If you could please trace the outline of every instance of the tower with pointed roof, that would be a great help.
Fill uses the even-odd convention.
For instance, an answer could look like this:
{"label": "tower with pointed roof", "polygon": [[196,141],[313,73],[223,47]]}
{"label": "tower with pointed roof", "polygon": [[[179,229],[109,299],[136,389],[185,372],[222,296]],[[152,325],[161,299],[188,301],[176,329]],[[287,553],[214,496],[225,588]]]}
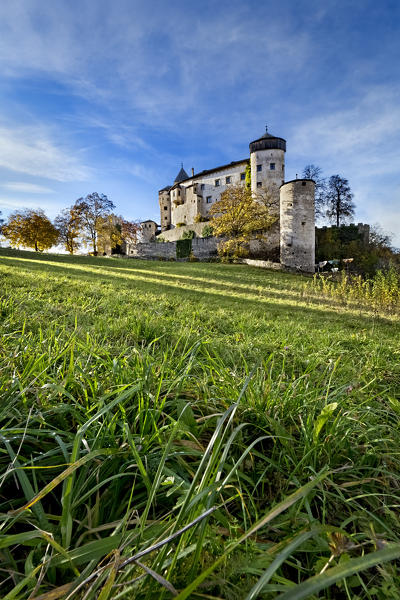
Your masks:
{"label": "tower with pointed roof", "polygon": [[179,183],[189,178],[188,174],[186,172],[183,167],[183,163],[181,163],[181,168],[174,181],[174,183]]}

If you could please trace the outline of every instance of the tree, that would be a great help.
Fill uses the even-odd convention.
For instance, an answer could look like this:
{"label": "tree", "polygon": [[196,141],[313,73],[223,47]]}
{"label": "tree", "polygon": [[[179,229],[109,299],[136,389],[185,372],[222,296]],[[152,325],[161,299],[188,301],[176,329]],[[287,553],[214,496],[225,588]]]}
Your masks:
{"label": "tree", "polygon": [[42,210],[33,210],[28,209],[21,211],[17,211],[11,214],[6,223],[2,228],[2,233],[5,238],[9,240],[12,246],[22,246],[34,249],[39,252],[48,249],[57,243],[59,236],[59,232]]}
{"label": "tree", "polygon": [[275,203],[271,193],[255,194],[248,188],[241,186],[230,186],[221,194],[221,199],[212,206],[210,211],[211,223],[214,236],[229,238],[219,244],[218,250],[220,254],[230,257],[246,256],[248,254],[249,242],[253,237],[263,238],[267,229],[276,221],[277,217],[272,215],[271,208]]}
{"label": "tree", "polygon": [[326,183],[326,179],[322,175],[322,169],[314,164],[310,164],[305,166],[302,173],[302,177],[306,179],[312,179],[315,183],[315,215],[316,219],[321,218],[325,215],[324,204],[325,206]]}
{"label": "tree", "polygon": [[66,251],[72,254],[80,247],[80,242],[79,238],[82,225],[82,218],[79,212],[73,207],[64,210],[55,218],[55,225],[59,233],[59,239],[64,245]]}
{"label": "tree", "polygon": [[141,230],[141,225],[139,222],[129,221],[121,218],[120,226],[121,228],[121,237],[123,242],[128,245],[135,245],[138,241],[139,234]]}
{"label": "tree", "polygon": [[340,223],[344,221],[348,218],[354,216],[355,205],[352,201],[353,195],[350,188],[348,180],[338,175],[332,175],[329,179],[325,194],[326,214],[331,220],[336,222],[336,226],[339,227]]}
{"label": "tree", "polygon": [[121,218],[113,214],[106,215],[99,220],[97,244],[98,246],[97,250],[102,253],[107,254],[111,253],[114,251],[120,252],[122,240],[121,233],[121,223],[120,225]]}
{"label": "tree", "polygon": [[125,251],[127,251],[128,247],[137,243],[139,234],[141,230],[141,224],[137,222],[126,221],[122,216],[118,216],[114,214],[110,214],[99,220],[98,229],[97,248],[99,252],[106,253],[122,253],[123,249],[123,244],[125,244]]}
{"label": "tree", "polygon": [[98,250],[98,239],[104,229],[106,219],[115,207],[114,203],[108,199],[106,195],[95,192],[88,195],[84,198],[79,198],[72,208],[79,214],[86,239],[92,246],[93,254],[97,256]]}

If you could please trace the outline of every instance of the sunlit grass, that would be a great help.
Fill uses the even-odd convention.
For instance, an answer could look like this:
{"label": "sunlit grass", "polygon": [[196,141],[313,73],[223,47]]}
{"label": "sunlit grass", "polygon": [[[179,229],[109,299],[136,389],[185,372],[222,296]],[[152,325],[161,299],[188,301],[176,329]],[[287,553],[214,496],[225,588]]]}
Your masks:
{"label": "sunlit grass", "polygon": [[19,253],[0,250],[1,319],[0,374],[2,441],[0,446],[1,598],[31,598],[50,592],[64,598],[172,598],[268,598],[307,598],[318,592],[323,598],[395,598],[400,589],[396,560],[399,556],[400,373],[399,322],[396,315],[379,316],[330,298],[304,296],[305,278],[233,265],[154,262]]}

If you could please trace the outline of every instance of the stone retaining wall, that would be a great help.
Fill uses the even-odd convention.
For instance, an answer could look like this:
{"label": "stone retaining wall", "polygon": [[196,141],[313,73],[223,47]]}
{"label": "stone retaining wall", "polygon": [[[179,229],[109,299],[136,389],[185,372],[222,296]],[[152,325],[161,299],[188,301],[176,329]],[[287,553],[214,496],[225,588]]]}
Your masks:
{"label": "stone retaining wall", "polygon": [[282,264],[266,260],[248,259],[243,259],[243,263],[248,264],[246,265],[257,267],[270,269],[275,270],[284,270],[284,268]]}
{"label": "stone retaining wall", "polygon": [[181,239],[184,232],[193,231],[195,232],[196,236],[200,238],[203,230],[205,226],[210,224],[207,222],[201,222],[199,223],[191,223],[193,224],[173,228],[168,230],[164,230],[158,237],[160,237],[169,242],[177,241],[177,240]]}
{"label": "stone retaining wall", "polygon": [[[165,259],[176,259],[176,241],[171,242],[157,242],[139,243],[131,247],[129,255],[130,258],[142,258]],[[192,241],[192,253],[196,258],[205,259],[217,256],[217,247],[219,240],[218,238],[211,237],[209,238],[194,238]]]}

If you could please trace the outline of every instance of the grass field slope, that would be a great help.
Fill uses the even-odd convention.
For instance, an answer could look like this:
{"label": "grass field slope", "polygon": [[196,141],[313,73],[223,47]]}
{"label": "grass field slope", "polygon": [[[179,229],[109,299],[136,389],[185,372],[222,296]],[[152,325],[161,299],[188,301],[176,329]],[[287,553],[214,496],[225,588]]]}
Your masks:
{"label": "grass field slope", "polygon": [[1,334],[0,351],[0,597],[6,600],[109,599],[289,599],[315,598],[359,600],[400,598],[400,319],[398,310],[384,311],[375,303],[333,294],[328,295],[309,278],[237,265],[165,262],[39,254],[0,249]]}

